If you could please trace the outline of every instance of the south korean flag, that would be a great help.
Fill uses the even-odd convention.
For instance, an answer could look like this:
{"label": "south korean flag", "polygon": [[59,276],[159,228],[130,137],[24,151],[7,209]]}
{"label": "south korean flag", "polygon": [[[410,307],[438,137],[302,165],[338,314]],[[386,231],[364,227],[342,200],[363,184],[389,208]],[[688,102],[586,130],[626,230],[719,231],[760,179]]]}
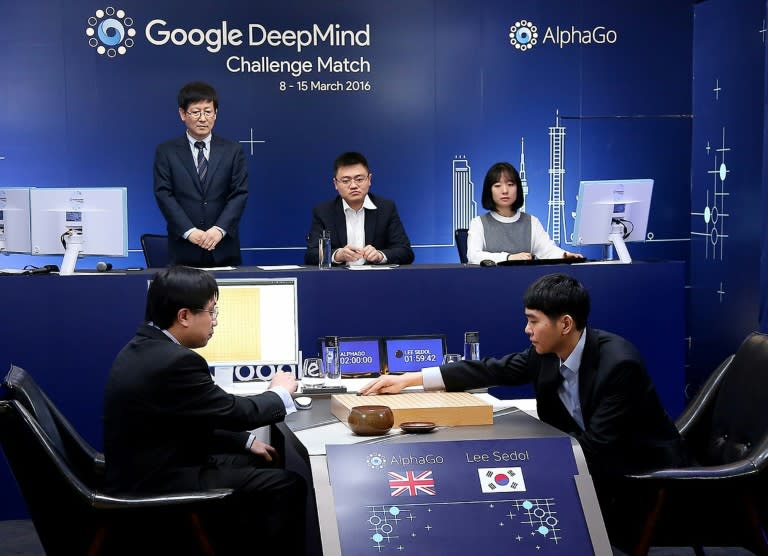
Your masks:
{"label": "south korean flag", "polygon": [[479,468],[478,473],[483,493],[490,493],[525,492],[526,488],[521,467],[511,467],[507,468]]}

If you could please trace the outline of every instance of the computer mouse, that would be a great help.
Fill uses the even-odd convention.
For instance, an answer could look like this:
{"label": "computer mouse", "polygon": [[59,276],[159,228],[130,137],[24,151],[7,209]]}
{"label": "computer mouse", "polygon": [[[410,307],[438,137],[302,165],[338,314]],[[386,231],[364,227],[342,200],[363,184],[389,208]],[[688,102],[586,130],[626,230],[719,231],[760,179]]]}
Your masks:
{"label": "computer mouse", "polygon": [[294,399],[294,403],[297,409],[310,409],[312,404],[312,398],[307,396],[301,396]]}
{"label": "computer mouse", "polygon": [[493,260],[485,259],[487,260],[483,260],[480,262],[480,266],[485,267],[487,267],[496,266],[496,262],[493,261]]}

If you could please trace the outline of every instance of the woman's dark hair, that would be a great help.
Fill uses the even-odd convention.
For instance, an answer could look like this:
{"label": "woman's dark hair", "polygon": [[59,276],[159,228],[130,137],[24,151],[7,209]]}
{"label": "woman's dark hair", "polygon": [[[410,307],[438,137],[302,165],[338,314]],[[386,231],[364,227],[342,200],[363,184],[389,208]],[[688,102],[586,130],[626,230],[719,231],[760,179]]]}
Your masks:
{"label": "woman's dark hair", "polygon": [[511,208],[516,212],[524,203],[524,197],[521,179],[517,170],[510,164],[506,162],[500,162],[493,165],[487,172],[484,181],[481,200],[483,208],[487,210],[492,211],[496,209],[492,194],[492,188],[494,184],[500,181],[504,174],[508,175],[516,187],[516,199]]}
{"label": "woman's dark hair", "polygon": [[585,287],[575,279],[565,274],[549,274],[538,279],[528,287],[524,295],[524,305],[526,309],[542,311],[551,321],[567,314],[572,317],[577,330],[583,330],[587,323],[587,319],[590,311],[590,299],[589,294]]}
{"label": "woman's dark hair", "polygon": [[148,290],[145,314],[145,321],[153,323],[162,329],[167,329],[174,323],[179,310],[185,308],[195,311],[202,311],[210,301],[218,298],[218,286],[214,277],[206,271],[184,266],[172,266],[157,272],[153,277]]}

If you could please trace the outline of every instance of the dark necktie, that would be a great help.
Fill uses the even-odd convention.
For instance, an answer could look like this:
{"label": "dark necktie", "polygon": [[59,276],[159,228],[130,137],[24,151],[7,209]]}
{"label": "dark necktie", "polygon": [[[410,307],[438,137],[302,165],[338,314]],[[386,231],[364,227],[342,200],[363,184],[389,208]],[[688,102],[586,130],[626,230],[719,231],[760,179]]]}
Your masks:
{"label": "dark necktie", "polygon": [[197,170],[201,183],[204,183],[208,168],[208,162],[204,155],[205,143],[202,141],[198,141],[193,145],[198,149],[197,160]]}

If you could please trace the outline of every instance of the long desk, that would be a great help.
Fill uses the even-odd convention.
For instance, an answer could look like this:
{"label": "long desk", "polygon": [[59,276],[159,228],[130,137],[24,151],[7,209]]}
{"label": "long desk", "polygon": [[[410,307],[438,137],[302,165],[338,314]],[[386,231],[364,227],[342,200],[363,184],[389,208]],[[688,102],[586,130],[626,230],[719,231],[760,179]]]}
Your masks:
{"label": "long desk", "polygon": [[[312,410],[299,412],[288,417],[283,429],[301,453],[300,457],[293,456],[292,466],[302,468],[302,463],[298,459],[304,460],[306,466],[305,477],[310,477],[314,488],[314,498],[310,500],[308,515],[310,539],[314,543],[309,553],[315,555],[341,554],[341,545],[327,458],[327,446],[333,444],[357,444],[376,445],[380,443],[441,442],[493,439],[534,439],[564,437],[564,433],[536,419],[535,403],[531,400],[500,401],[487,394],[479,394],[484,400],[494,405],[494,424],[490,426],[475,426],[441,427],[431,434],[406,434],[395,428],[387,435],[376,437],[361,437],[354,434],[331,414],[329,398],[314,399]],[[612,552],[594,490],[581,448],[575,440],[570,439],[578,471],[574,478],[579,495],[594,553],[598,555],[610,555]]]}
{"label": "long desk", "polygon": [[[326,335],[385,335],[445,333],[450,351],[461,351],[465,330],[480,331],[481,356],[498,356],[527,347],[521,298],[526,287],[539,276],[553,272],[565,272],[581,280],[592,293],[590,325],[619,333],[636,344],[644,356],[666,409],[675,417],[683,407],[685,376],[685,265],[681,261],[622,265],[577,265],[485,268],[456,265],[413,265],[385,271],[355,272],[344,269],[319,270],[310,267],[287,271],[264,271],[252,267],[216,273],[217,277],[297,277],[300,349],[308,354],[316,350],[318,337]],[[147,284],[151,271],[65,276],[0,276],[4,314],[0,328],[0,373],[14,363],[29,371],[86,440],[100,449],[103,388],[114,356],[133,335],[143,316]],[[24,505],[14,486],[12,477],[4,462],[0,464],[0,520],[26,517]],[[530,389],[523,388],[505,395],[518,398],[530,396]]]}

